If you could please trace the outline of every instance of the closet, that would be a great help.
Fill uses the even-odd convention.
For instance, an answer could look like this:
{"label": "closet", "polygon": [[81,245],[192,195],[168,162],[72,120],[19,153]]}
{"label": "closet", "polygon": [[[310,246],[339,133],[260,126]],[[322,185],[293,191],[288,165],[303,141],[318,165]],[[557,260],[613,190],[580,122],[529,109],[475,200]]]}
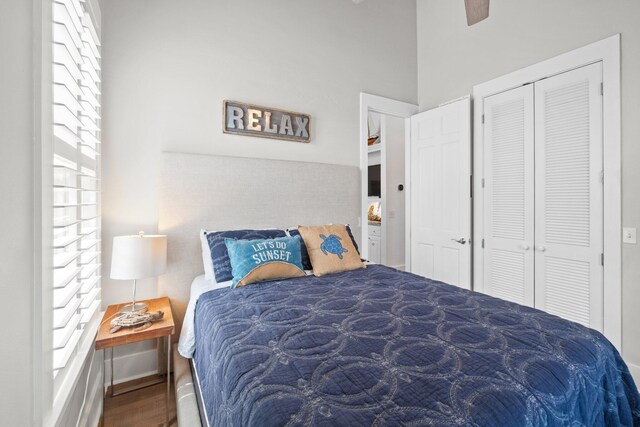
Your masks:
{"label": "closet", "polygon": [[482,284],[484,292],[517,303],[532,306],[601,331],[603,327],[603,269],[604,261],[603,238],[603,132],[602,63],[598,62],[484,98],[483,103],[482,192]]}

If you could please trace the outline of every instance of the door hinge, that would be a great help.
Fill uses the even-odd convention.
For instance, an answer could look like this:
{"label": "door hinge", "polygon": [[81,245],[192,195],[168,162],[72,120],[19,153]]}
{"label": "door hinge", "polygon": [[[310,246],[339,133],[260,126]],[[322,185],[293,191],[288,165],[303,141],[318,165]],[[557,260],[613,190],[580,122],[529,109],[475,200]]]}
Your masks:
{"label": "door hinge", "polygon": [[602,267],[603,265],[604,267],[604,253],[601,253],[600,259]]}
{"label": "door hinge", "polygon": [[485,178],[481,179],[481,187],[484,188],[485,188],[485,179],[483,179]]}
{"label": "door hinge", "polygon": [[485,116],[483,113],[482,118],[481,120],[483,125],[485,122]]}
{"label": "door hinge", "polygon": [[601,171],[600,174],[600,181],[603,185],[604,183],[604,171]]}
{"label": "door hinge", "polygon": [[604,84],[605,83],[601,82],[600,86],[600,90],[602,97],[604,94]]}
{"label": "door hinge", "polygon": [[485,246],[485,240],[484,237],[481,241],[481,248],[483,248],[484,250]]}

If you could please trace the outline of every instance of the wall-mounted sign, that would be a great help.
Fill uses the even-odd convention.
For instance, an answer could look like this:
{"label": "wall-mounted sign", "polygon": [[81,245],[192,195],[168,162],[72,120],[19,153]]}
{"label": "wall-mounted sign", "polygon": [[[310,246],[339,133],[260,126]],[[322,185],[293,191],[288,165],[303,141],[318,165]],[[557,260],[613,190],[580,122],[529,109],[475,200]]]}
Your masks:
{"label": "wall-mounted sign", "polygon": [[234,101],[224,101],[224,133],[286,140],[307,143],[311,141],[310,132],[311,115],[246,104]]}

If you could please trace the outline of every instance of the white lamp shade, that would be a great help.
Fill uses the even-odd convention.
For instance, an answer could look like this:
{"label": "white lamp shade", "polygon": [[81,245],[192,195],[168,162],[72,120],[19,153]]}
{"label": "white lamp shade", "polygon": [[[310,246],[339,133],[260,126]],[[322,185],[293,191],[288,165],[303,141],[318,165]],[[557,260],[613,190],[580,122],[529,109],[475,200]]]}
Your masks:
{"label": "white lamp shade", "polygon": [[164,273],[166,269],[167,245],[167,238],[163,235],[141,235],[129,236],[122,236],[114,237],[113,244],[111,268],[111,279],[131,280],[148,278],[158,276]]}

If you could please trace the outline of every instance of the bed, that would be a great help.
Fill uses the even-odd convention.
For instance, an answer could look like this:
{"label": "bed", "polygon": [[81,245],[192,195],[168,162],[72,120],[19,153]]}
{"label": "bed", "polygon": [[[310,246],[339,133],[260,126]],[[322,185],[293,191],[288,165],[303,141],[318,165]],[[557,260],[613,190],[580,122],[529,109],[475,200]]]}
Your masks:
{"label": "bed", "polygon": [[195,309],[196,351],[193,359],[205,422],[212,426],[239,425],[367,425],[580,426],[631,426],[640,424],[640,399],[630,373],[615,348],[600,333],[543,312],[378,265],[372,265],[365,269],[322,277],[308,277],[264,283],[234,290],[218,289],[201,294]]}
{"label": "bed", "polygon": [[[202,256],[196,236],[201,227],[217,230],[276,227],[283,228],[297,224],[345,223],[358,224],[360,208],[359,168],[257,159],[165,153],[160,199],[159,232],[169,235],[168,272],[159,279],[159,292],[170,297],[178,327],[184,335],[192,322],[194,358],[173,358],[180,425],[436,425],[519,426],[640,425],[639,395],[627,368],[614,347],[598,332],[532,309],[377,265],[361,270],[318,277],[309,276],[236,288],[207,289],[203,284],[192,297],[190,284],[202,271]],[[359,238],[359,227],[354,227],[354,234]],[[190,321],[188,307],[194,308]]]}

